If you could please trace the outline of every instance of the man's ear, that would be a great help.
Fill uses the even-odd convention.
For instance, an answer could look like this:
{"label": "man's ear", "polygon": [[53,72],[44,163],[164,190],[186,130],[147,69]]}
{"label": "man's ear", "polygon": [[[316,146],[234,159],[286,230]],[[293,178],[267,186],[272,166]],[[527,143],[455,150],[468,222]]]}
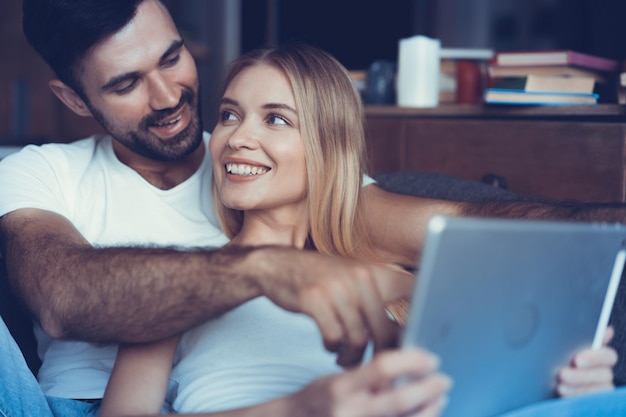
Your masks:
{"label": "man's ear", "polygon": [[49,82],[49,86],[55,95],[69,108],[78,115],[88,117],[92,117],[92,114],[87,105],[74,90],[58,79],[54,79]]}

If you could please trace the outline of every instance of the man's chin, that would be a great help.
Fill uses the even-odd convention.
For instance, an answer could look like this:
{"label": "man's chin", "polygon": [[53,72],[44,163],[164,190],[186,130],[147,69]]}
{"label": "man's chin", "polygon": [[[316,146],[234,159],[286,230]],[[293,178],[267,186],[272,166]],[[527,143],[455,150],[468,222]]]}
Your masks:
{"label": "man's chin", "polygon": [[190,136],[188,130],[193,126],[188,126],[187,129],[170,138],[163,139],[155,135],[150,132],[146,132],[148,139],[142,140],[135,136],[135,143],[138,144],[144,143],[153,145],[149,146],[137,146],[134,151],[141,154],[146,157],[157,160],[164,161],[175,161],[183,158],[193,153],[203,142],[202,131],[198,131]]}

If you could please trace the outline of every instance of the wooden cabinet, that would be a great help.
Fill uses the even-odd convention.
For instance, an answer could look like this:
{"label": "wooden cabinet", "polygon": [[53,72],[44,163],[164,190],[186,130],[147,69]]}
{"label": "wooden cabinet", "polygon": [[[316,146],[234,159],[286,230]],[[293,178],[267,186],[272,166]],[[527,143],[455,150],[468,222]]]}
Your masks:
{"label": "wooden cabinet", "polygon": [[624,108],[617,105],[600,105],[588,107],[553,107],[535,108],[468,106],[449,106],[432,109],[411,109],[392,107],[366,107],[371,174],[402,170],[428,171],[458,176],[479,181],[488,176],[505,183],[511,191],[550,199],[607,202],[625,202],[626,168],[626,120]]}

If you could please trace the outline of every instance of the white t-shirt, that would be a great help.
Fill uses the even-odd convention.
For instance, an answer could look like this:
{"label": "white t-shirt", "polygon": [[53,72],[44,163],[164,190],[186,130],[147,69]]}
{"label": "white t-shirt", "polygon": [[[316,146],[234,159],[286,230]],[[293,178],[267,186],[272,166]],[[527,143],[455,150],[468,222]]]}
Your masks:
{"label": "white t-shirt", "polygon": [[175,365],[170,378],[178,383],[172,408],[179,413],[212,412],[246,407],[284,396],[297,391],[321,376],[338,372],[342,369],[335,363],[337,356],[325,350],[320,332],[315,322],[309,316],[289,312],[278,307],[265,297],[259,297],[244,304],[215,319],[184,333],[178,347],[177,358],[181,358]]}
{"label": "white t-shirt", "polygon": [[[161,190],[148,183],[136,172],[119,161],[113,152],[111,138],[107,136],[95,136],[70,144],[48,144],[41,146],[28,146],[18,153],[7,156],[0,163],[0,216],[19,208],[38,208],[55,212],[68,218],[91,244],[99,246],[123,246],[156,245],[190,247],[220,247],[228,241],[221,231],[213,210],[210,182],[212,166],[208,149],[199,170],[183,183],[169,190]],[[43,363],[38,378],[46,395],[70,398],[102,398],[116,354],[116,346],[101,346],[80,342],[52,340],[37,325],[35,331],[38,342],[38,351]],[[205,147],[210,135],[205,133]]]}

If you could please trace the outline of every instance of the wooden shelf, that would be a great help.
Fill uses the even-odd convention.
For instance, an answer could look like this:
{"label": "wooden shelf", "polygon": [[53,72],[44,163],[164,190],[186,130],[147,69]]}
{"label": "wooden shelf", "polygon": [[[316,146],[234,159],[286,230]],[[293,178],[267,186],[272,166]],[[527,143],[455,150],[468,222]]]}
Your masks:
{"label": "wooden shelf", "polygon": [[403,170],[435,172],[480,181],[488,175],[502,179],[511,191],[554,200],[571,200],[605,202],[626,202],[626,120],[624,107],[619,105],[547,107],[471,106],[449,105],[434,108],[418,109],[389,106],[366,106],[368,151],[370,156],[370,174]]}
{"label": "wooden shelf", "polygon": [[373,117],[450,118],[508,118],[517,119],[521,118],[546,119],[562,119],[566,118],[589,119],[603,119],[626,120],[626,106],[615,104],[601,104],[589,106],[585,105],[577,106],[510,106],[445,104],[432,108],[413,108],[393,106],[369,105],[365,106],[366,117]]}

